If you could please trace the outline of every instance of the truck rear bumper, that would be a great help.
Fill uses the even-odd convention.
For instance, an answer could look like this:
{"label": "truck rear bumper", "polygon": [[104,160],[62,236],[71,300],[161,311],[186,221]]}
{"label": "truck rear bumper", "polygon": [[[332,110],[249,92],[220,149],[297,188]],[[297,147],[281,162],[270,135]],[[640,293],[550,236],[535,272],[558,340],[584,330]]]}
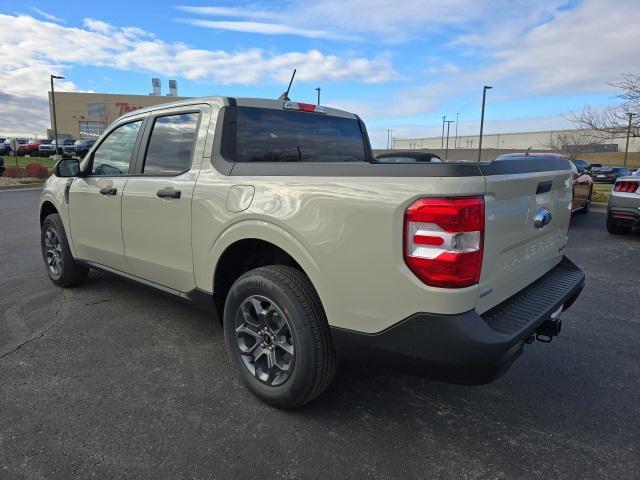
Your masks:
{"label": "truck rear bumper", "polygon": [[565,311],[575,301],[584,286],[585,276],[582,270],[565,257],[558,265],[530,285],[499,305],[481,315],[474,310],[456,315],[439,315],[427,313],[417,313],[375,335],[338,328],[332,328],[333,341],[340,357],[362,361],[379,363],[444,381],[466,384],[482,384],[487,383],[505,373],[522,351],[525,340],[531,336],[561,308]]}

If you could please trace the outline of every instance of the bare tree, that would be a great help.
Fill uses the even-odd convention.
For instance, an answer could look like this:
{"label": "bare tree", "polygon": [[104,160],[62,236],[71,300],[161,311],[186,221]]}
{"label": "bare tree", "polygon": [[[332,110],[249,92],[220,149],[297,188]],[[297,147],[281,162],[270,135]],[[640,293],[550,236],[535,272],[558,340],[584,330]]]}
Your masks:
{"label": "bare tree", "polygon": [[558,132],[552,135],[546,145],[550,149],[566,155],[573,159],[579,158],[585,153],[593,151],[595,145],[599,145],[601,143],[598,138],[595,138],[581,130],[574,130],[570,131]]}
{"label": "bare tree", "polygon": [[586,105],[582,111],[570,113],[567,118],[576,124],[577,128],[591,130],[594,136],[603,139],[608,139],[626,136],[629,119],[629,113],[633,113],[630,136],[635,137],[640,137],[640,74],[626,73],[621,81],[609,84],[621,91],[614,97],[623,101],[617,105],[611,105],[602,110]]}

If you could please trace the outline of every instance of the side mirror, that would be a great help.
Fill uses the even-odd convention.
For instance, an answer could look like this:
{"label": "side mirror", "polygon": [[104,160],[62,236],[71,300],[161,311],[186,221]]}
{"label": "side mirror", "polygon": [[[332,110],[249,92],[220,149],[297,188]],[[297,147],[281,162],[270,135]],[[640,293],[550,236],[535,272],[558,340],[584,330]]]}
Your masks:
{"label": "side mirror", "polygon": [[73,158],[63,158],[57,162],[55,166],[55,175],[58,177],[75,177],[79,175],[80,171],[80,165],[78,160]]}

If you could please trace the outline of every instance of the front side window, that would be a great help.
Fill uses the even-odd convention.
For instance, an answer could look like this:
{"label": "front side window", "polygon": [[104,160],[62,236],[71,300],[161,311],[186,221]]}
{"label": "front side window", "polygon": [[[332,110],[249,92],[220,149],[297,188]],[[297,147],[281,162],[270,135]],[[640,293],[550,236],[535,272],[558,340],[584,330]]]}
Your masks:
{"label": "front side window", "polygon": [[142,124],[142,120],[138,120],[118,127],[110,133],[104,141],[98,147],[93,156],[91,171],[91,175],[124,175],[128,174],[130,164],[137,137]]}
{"label": "front side window", "polygon": [[366,155],[363,134],[356,119],[331,116],[315,113],[248,107],[237,107],[236,146],[236,162],[366,162]]}
{"label": "front side window", "polygon": [[148,175],[173,175],[182,173],[190,168],[196,137],[199,117],[199,113],[184,113],[159,117],[155,119],[144,161],[143,174]]}

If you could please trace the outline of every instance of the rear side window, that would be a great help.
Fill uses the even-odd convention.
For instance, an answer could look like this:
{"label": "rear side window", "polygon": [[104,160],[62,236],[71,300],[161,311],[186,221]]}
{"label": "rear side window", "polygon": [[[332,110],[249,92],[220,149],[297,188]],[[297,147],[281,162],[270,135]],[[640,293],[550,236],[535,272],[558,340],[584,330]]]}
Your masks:
{"label": "rear side window", "polygon": [[366,162],[365,148],[362,131],[356,119],[328,116],[323,114],[248,107],[237,107],[235,159],[238,162]]}
{"label": "rear side window", "polygon": [[182,173],[189,169],[191,165],[196,136],[199,117],[199,113],[183,113],[179,114],[157,117],[154,123],[144,161],[143,174],[148,175],[173,175]]}

